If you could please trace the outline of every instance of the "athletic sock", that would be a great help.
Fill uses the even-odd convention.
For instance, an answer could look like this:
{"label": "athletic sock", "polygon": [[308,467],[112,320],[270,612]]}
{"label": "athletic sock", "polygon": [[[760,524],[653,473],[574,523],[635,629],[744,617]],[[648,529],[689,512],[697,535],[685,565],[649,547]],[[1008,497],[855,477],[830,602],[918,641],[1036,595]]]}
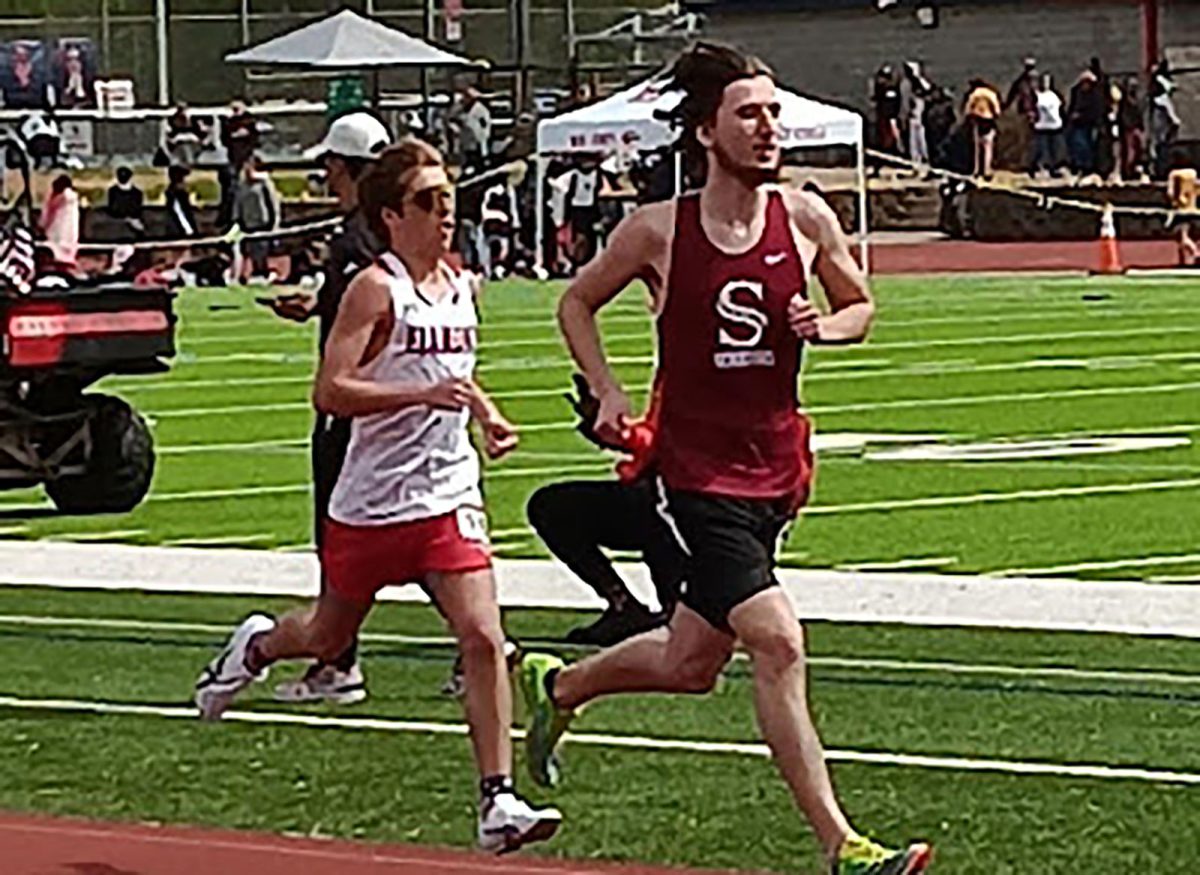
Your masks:
{"label": "athletic sock", "polygon": [[481,800],[488,800],[503,793],[515,793],[515,785],[511,776],[506,774],[497,774],[484,777],[480,782],[480,794]]}
{"label": "athletic sock", "polygon": [[355,638],[351,645],[331,663],[337,670],[344,673],[349,671],[353,668],[357,661],[358,640]]}

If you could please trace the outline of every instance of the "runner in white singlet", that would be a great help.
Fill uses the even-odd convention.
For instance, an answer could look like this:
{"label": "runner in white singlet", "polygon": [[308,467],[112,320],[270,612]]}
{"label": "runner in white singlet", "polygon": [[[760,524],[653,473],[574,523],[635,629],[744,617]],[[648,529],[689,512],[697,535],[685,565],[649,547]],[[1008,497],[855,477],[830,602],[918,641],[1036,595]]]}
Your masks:
{"label": "runner in white singlet", "polygon": [[313,399],[320,413],[352,419],[351,441],[325,519],[320,554],[324,586],[315,606],[274,619],[259,613],[248,618],[197,680],[195,696],[202,718],[218,719],[238,692],[263,677],[274,661],[301,657],[334,658],[355,638],[380,588],[420,582],[435,600],[458,642],[465,684],[465,710],[480,780],[478,843],[487,851],[504,852],[551,837],[562,821],[555,809],[535,809],[516,792],[512,778],[511,691],[479,482],[480,465],[468,431],[471,420],[479,425],[488,457],[497,459],[517,446],[516,432],[473,378],[478,330],[472,283],[445,261],[454,232],[454,194],[439,153],[427,144],[412,139],[384,152],[375,168],[360,182],[360,202],[374,232],[390,249],[353,280],[339,309],[316,380]]}

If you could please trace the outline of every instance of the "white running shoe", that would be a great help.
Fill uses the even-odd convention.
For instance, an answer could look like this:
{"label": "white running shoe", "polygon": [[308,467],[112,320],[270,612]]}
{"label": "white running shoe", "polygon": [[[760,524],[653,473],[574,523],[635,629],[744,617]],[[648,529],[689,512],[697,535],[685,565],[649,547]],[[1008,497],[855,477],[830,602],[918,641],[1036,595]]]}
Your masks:
{"label": "white running shoe", "polygon": [[534,809],[524,798],[509,790],[481,801],[478,830],[479,847],[484,851],[499,854],[515,851],[527,844],[548,840],[556,833],[562,821],[562,814],[555,808]]}
{"label": "white running shoe", "polygon": [[302,677],[281,683],[275,688],[274,697],[278,702],[293,703],[305,703],[324,702],[340,705],[358,704],[368,697],[364,676],[357,662],[347,671],[342,671],[335,666],[318,662],[312,664]]}
{"label": "white running shoe", "polygon": [[275,626],[275,622],[271,617],[261,614],[255,614],[250,616],[239,625],[220,654],[207,665],[195,684],[194,699],[203,720],[218,720],[229,705],[236,694],[255,681],[265,680],[268,673],[266,669],[257,674],[251,673],[245,664],[247,645],[256,635],[271,631]]}

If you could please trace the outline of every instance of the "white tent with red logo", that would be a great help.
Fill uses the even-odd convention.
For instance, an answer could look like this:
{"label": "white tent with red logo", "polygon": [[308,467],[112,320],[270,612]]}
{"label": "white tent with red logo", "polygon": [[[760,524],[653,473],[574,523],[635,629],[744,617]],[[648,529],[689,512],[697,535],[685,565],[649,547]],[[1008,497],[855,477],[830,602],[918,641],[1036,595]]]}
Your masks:
{"label": "white tent with red logo", "polygon": [[[667,78],[659,77],[617,93],[599,102],[545,120],[538,124],[537,141],[539,153],[604,152],[622,149],[648,150],[671,145],[679,133],[659,116],[674,109],[682,98],[681,91],[664,91]],[[863,118],[853,111],[826,104],[779,87],[781,145],[786,149],[801,147],[859,146],[863,138]]]}
{"label": "white tent with red logo", "polygon": [[[539,156],[550,154],[606,153],[650,150],[672,145],[678,137],[678,130],[660,116],[675,108],[682,98],[681,92],[664,90],[668,78],[660,76],[619,92],[601,101],[539,122],[537,130],[537,149]],[[859,228],[863,259],[866,264],[867,208],[863,117],[854,111],[821,102],[779,87],[778,94],[781,110],[779,123],[781,144],[784,149],[848,146],[855,150],[858,170]],[[542,190],[543,161],[539,160],[538,192]],[[541,251],[542,230],[538,228],[538,255]]]}

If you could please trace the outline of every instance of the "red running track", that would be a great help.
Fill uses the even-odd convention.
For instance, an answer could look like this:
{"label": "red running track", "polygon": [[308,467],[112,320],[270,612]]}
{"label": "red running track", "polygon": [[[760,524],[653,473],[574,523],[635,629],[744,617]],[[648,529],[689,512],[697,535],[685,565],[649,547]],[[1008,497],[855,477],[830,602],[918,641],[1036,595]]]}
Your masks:
{"label": "red running track", "polygon": [[[970,241],[947,240],[916,243],[881,244],[871,247],[871,269],[875,274],[910,274],[955,272],[1074,271],[1094,271],[1100,268],[1100,249],[1097,241],[990,243]],[[1174,268],[1178,265],[1176,243],[1169,241],[1126,241],[1119,243],[1122,262],[1126,268]]]}
{"label": "red running track", "polygon": [[516,855],[497,857],[478,853],[404,845],[374,845],[189,828],[170,828],[24,816],[0,816],[0,870],[6,875],[401,875],[480,875],[487,872],[497,875],[701,875],[700,871],[527,858]]}

